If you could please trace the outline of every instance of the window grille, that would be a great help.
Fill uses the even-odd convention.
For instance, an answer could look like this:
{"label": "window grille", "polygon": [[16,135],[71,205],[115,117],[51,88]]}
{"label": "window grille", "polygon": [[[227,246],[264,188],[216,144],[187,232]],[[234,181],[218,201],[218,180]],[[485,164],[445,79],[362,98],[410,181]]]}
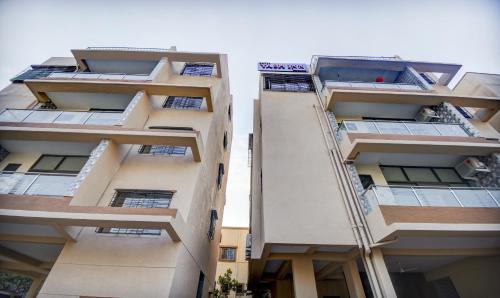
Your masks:
{"label": "window grille", "polygon": [[217,185],[218,189],[220,189],[222,185],[222,182],[224,174],[225,174],[224,169],[224,164],[220,163],[219,165],[218,172],[217,181]]}
{"label": "window grille", "polygon": [[210,221],[208,233],[208,238],[211,240],[213,240],[215,235],[215,230],[216,222],[218,219],[217,211],[214,209],[212,209],[210,213]]}
{"label": "window grille", "polygon": [[74,72],[77,68],[74,66],[57,66],[37,65],[32,65],[30,69],[26,70],[20,74],[10,80],[14,83],[22,83],[26,80],[32,79],[36,79],[46,77],[53,72]]}
{"label": "window grille", "polygon": [[186,63],[183,70],[182,69],[181,75],[194,76],[212,76],[214,65],[212,64],[192,63]]}
{"label": "window grille", "polygon": [[236,259],[236,248],[234,247],[221,247],[220,250],[220,258],[218,258],[222,261],[235,261]]}
{"label": "window grille", "polygon": [[315,92],[314,84],[310,75],[295,75],[273,74],[265,74],[264,77],[264,90],[276,91],[281,92]]}
{"label": "window grille", "polygon": [[142,145],[139,149],[139,153],[142,154],[163,155],[167,155],[171,156],[175,155],[178,156],[185,155],[188,147],[182,146],[160,145]]}
{"label": "window grille", "polygon": [[[154,191],[146,190],[148,191],[126,190],[118,190],[109,206],[113,207],[130,208],[169,208],[173,196],[173,192],[169,191]],[[124,234],[147,235],[161,235],[161,229],[125,228],[117,228],[97,228],[97,233]]]}
{"label": "window grille", "polygon": [[168,96],[163,106],[163,108],[181,109],[194,110],[199,110],[201,107],[203,101],[203,97],[188,97],[172,96]]}

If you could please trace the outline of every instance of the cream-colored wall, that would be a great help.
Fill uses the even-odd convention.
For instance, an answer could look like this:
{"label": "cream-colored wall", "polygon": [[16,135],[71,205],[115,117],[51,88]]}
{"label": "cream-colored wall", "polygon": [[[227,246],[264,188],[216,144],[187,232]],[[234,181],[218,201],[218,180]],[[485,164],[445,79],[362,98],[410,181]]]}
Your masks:
{"label": "cream-colored wall", "polygon": [[0,163],[0,170],[2,170],[10,163],[16,163],[21,164],[17,171],[20,172],[28,172],[28,171],[34,164],[42,154],[40,153],[18,153],[12,152],[1,162]]}
{"label": "cream-colored wall", "polygon": [[492,257],[470,257],[448,265],[425,274],[427,280],[430,281],[445,277],[449,277],[452,281],[458,293],[461,298],[475,298],[479,297],[486,298],[493,298],[500,297],[500,284],[497,279],[500,275],[500,256],[494,256]]}
{"label": "cream-colored wall", "polygon": [[386,185],[388,184],[379,166],[377,165],[356,165],[356,168],[359,175],[371,175],[372,178],[374,182],[374,184],[379,185]]}
{"label": "cream-colored wall", "polygon": [[222,227],[222,235],[219,247],[236,247],[236,261],[223,261],[219,260],[217,264],[217,268],[215,277],[215,281],[229,269],[231,269],[233,273],[232,276],[241,283],[246,284],[248,281],[248,262],[245,258],[246,240],[246,236],[250,230],[247,228],[234,228]]}
{"label": "cream-colored wall", "polygon": [[0,110],[7,108],[14,108],[21,109],[30,108],[37,103],[37,99],[25,84],[11,84],[6,87],[0,91]]}

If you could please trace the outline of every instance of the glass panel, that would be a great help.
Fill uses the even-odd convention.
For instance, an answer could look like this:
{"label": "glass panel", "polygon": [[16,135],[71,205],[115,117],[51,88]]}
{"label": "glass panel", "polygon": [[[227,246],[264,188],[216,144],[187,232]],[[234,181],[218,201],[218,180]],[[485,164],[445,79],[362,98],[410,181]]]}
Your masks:
{"label": "glass panel", "polygon": [[39,175],[31,185],[26,192],[26,194],[31,195],[51,195],[62,196],[66,195],[71,185],[75,180],[77,176],[67,176],[45,175]]}
{"label": "glass panel", "polygon": [[20,194],[24,193],[24,192],[31,182],[36,176],[27,176],[22,173],[18,173],[8,174],[2,173],[0,176],[0,194]]}
{"label": "glass panel", "polygon": [[439,181],[430,168],[403,168],[408,177],[410,181],[415,182],[439,182]]}
{"label": "glass panel", "polygon": [[395,182],[406,182],[408,181],[400,167],[380,167],[386,180],[388,181]]}
{"label": "glass panel", "polygon": [[54,122],[54,123],[75,124],[83,124],[86,119],[89,115],[89,113],[85,112],[63,112]]}
{"label": "glass panel", "polygon": [[57,166],[61,161],[64,158],[60,156],[42,156],[38,161],[32,168],[31,171],[51,171],[55,170]]}
{"label": "glass panel", "polygon": [[443,169],[435,168],[434,171],[442,182],[455,183],[462,183],[463,181],[454,169]]}
{"label": "glass panel", "polygon": [[114,125],[118,123],[121,119],[122,115],[122,113],[95,113],[84,123],[86,124],[93,125],[91,124],[100,125]]}
{"label": "glass panel", "polygon": [[74,172],[79,172],[83,167],[88,159],[88,157],[66,157],[62,163],[61,163],[57,169],[57,171]]}
{"label": "glass panel", "polygon": [[344,125],[345,125],[349,132],[362,133],[378,133],[378,131],[373,122],[367,121],[344,121]]}
{"label": "glass panel", "polygon": [[51,123],[63,112],[59,111],[33,111],[23,122],[44,123]]}
{"label": "glass panel", "polygon": [[440,135],[440,134],[432,124],[418,123],[406,123],[406,125],[414,135]]}
{"label": "glass panel", "polygon": [[4,112],[0,114],[0,121],[3,122],[20,122],[29,115],[32,111],[30,110],[5,110]]}
{"label": "glass panel", "polygon": [[496,202],[496,204],[499,208],[500,206],[500,189],[490,189],[488,190],[491,195],[492,195]]}
{"label": "glass panel", "polygon": [[454,191],[464,207],[497,207],[496,203],[486,190],[482,189],[454,189]]}
{"label": "glass panel", "polygon": [[453,124],[437,124],[435,126],[440,133],[445,136],[469,136],[465,130],[459,125]]}
{"label": "glass panel", "polygon": [[410,134],[408,130],[402,123],[392,122],[376,122],[376,125],[382,134],[402,134],[406,135]]}
{"label": "glass panel", "polygon": [[377,186],[375,190],[378,197],[379,204],[384,205],[393,205],[414,206],[419,206],[420,204],[415,195],[412,189],[407,187],[381,187]]}
{"label": "glass panel", "polygon": [[447,188],[414,188],[420,200],[424,206],[443,206],[460,207],[459,203],[451,191]]}

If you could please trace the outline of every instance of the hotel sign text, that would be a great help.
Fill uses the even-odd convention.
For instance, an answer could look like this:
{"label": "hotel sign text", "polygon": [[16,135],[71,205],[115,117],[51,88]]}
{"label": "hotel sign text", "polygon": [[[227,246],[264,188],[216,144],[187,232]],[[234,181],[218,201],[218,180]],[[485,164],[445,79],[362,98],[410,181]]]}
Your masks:
{"label": "hotel sign text", "polygon": [[307,64],[285,63],[275,63],[263,62],[259,62],[258,65],[258,71],[262,71],[283,72],[307,72],[309,71],[308,66]]}

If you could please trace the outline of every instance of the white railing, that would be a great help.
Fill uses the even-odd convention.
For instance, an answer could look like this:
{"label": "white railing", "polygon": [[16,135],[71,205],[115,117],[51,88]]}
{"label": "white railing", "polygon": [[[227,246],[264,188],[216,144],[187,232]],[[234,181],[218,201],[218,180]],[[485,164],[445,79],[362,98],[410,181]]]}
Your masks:
{"label": "white railing", "polygon": [[100,80],[108,80],[131,81],[150,81],[151,79],[150,75],[146,74],[140,74],[130,75],[122,73],[101,73],[79,72],[53,72],[45,78],[54,79],[77,79]]}
{"label": "white railing", "polygon": [[0,194],[32,195],[61,196],[70,195],[70,188],[72,184],[76,179],[77,175],[76,174],[46,173],[35,173],[9,172],[4,171],[0,173]]}
{"label": "white railing", "polygon": [[146,48],[126,47],[87,47],[87,50],[92,50],[113,51],[130,51],[135,52],[133,51],[144,52],[170,52],[175,51],[175,47],[171,47],[170,49],[162,48]]}
{"label": "white railing", "polygon": [[122,119],[122,112],[71,112],[55,110],[41,110],[19,109],[7,109],[0,112],[0,122],[12,122],[35,123],[47,123],[70,124],[97,125],[116,125]]}
{"label": "white railing", "polygon": [[457,187],[423,186],[390,186],[372,185],[365,191],[363,195],[370,204],[371,208],[375,205],[419,206],[452,207],[481,207],[496,208],[500,207],[500,188]]}
{"label": "white railing", "polygon": [[345,131],[349,133],[363,133],[386,134],[415,135],[442,136],[460,136],[467,137],[471,135],[459,124],[452,123],[432,122],[422,122],[400,121],[372,121],[368,120],[364,121],[359,120],[346,120],[341,123],[340,128],[341,131]]}
{"label": "white railing", "polygon": [[411,84],[397,83],[386,83],[364,82],[351,82],[331,81],[327,80],[324,85],[328,88],[333,88],[364,89],[388,89],[406,91],[421,91],[423,90],[420,86]]}

